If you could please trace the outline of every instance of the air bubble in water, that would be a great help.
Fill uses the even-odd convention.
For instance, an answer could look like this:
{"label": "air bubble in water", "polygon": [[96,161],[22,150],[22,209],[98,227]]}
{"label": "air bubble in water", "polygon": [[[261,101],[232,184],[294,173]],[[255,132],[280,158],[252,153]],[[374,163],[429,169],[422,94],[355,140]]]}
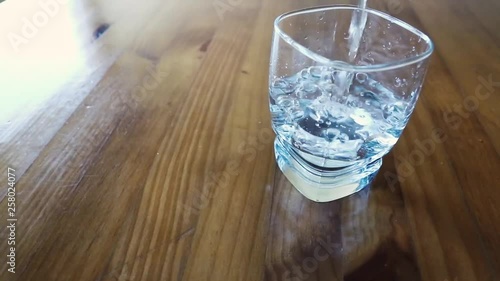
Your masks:
{"label": "air bubble in water", "polygon": [[293,100],[295,99],[290,98],[290,96],[286,95],[282,95],[276,98],[276,104],[284,108],[288,108],[297,105],[297,101]]}
{"label": "air bubble in water", "polygon": [[398,118],[395,116],[389,116],[391,117],[387,118],[387,121],[392,125],[393,125],[397,126],[399,123],[399,118]]}
{"label": "air bubble in water", "polygon": [[321,96],[323,94],[322,93],[319,87],[315,84],[310,82],[306,82],[298,89],[296,93],[299,98],[312,100],[317,98]]}
{"label": "air bubble in water", "polygon": [[368,76],[364,73],[357,73],[356,76],[355,75],[357,81],[362,84],[366,81],[367,77]]}
{"label": "air bubble in water", "polygon": [[349,116],[358,124],[364,126],[366,126],[372,123],[373,121],[370,114],[365,110],[360,108],[358,108],[354,110],[354,112]]}
{"label": "air bubble in water", "polygon": [[310,66],[308,73],[309,71],[309,74],[313,77],[317,78],[321,78],[323,72],[322,68],[318,67],[313,67],[315,66],[311,67]]}
{"label": "air bubble in water", "polygon": [[363,130],[359,131],[356,131],[356,133],[361,139],[366,140],[370,137],[370,135],[369,131]]}
{"label": "air bubble in water", "polygon": [[324,130],[324,138],[328,140],[329,141],[331,141],[335,139],[341,134],[340,130],[331,128]]}
{"label": "air bubble in water", "polygon": [[339,141],[344,142],[349,141],[349,139],[350,139],[348,135],[344,133],[339,133],[341,134],[338,134],[336,139],[341,140]]}
{"label": "air bubble in water", "polygon": [[304,113],[302,109],[299,107],[291,107],[288,111],[289,116],[291,119],[292,120],[296,120],[300,119],[304,117]]}
{"label": "air bubble in water", "polygon": [[306,112],[308,115],[308,117],[318,122],[319,121],[321,120],[321,117],[319,113],[314,109],[310,107],[308,107],[307,109],[306,107]]}
{"label": "air bubble in water", "polygon": [[270,92],[271,97],[275,99],[282,95],[287,95],[295,91],[295,86],[294,84],[289,82],[284,79],[281,79],[274,82],[271,87]]}
{"label": "air bubble in water", "polygon": [[401,79],[399,77],[395,77],[395,81],[394,85],[397,87],[401,87],[403,83]]}
{"label": "air bubble in water", "polygon": [[308,69],[305,69],[300,72],[300,77],[304,80],[308,80],[310,77]]}

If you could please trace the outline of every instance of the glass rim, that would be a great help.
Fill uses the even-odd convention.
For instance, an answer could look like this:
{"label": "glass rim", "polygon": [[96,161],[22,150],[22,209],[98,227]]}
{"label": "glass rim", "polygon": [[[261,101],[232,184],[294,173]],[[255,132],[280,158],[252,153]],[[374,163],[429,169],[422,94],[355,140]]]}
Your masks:
{"label": "glass rim", "polygon": [[409,24],[401,20],[386,13],[370,8],[366,8],[365,10],[370,13],[390,21],[400,26],[413,33],[425,41],[428,45],[428,49],[424,52],[414,57],[404,59],[396,60],[393,62],[369,65],[350,65],[345,62],[335,61],[324,57],[298,43],[290,37],[279,27],[279,23],[283,20],[290,17],[298,15],[331,10],[362,10],[355,5],[328,5],[326,6],[320,6],[305,8],[284,13],[277,17],[274,22],[274,31],[278,33],[280,37],[286,41],[292,41],[294,44],[291,44],[294,48],[299,47],[301,52],[310,58],[321,63],[335,68],[341,70],[347,71],[364,72],[385,71],[404,67],[427,59],[434,52],[434,44],[430,38],[423,32]]}

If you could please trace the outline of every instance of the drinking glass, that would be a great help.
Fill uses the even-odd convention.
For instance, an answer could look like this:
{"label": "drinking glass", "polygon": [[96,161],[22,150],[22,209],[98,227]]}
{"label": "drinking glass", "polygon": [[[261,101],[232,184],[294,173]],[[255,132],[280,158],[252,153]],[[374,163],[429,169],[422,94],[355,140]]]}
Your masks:
{"label": "drinking glass", "polygon": [[433,46],[428,36],[406,23],[385,13],[371,9],[360,9],[354,6],[330,6],[300,10],[280,15],[275,22],[270,67],[269,90],[272,127],[276,134],[275,145],[275,155],[279,167],[296,189],[309,199],[320,202],[330,201],[344,197],[360,190],[371,183],[382,164],[382,157],[392,149],[403,131],[414,109],[424,80]]}

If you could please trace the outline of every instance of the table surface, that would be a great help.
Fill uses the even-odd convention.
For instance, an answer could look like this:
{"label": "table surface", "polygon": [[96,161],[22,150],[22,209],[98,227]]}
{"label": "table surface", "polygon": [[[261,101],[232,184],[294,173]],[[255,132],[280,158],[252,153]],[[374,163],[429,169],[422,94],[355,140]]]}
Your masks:
{"label": "table surface", "polygon": [[[415,25],[433,38],[436,47],[423,91],[414,114],[396,148],[384,158],[384,164],[373,186],[347,198],[326,204],[312,203],[299,194],[276,167],[274,159],[267,96],[267,80],[273,19],[282,12],[303,7],[336,3],[341,1],[293,0],[140,1],[124,0],[53,1],[45,6],[34,0],[8,0],[0,5],[0,184],[0,257],[0,280],[135,280],[213,280],[488,281],[500,281],[500,16],[499,0],[372,0],[368,4]],[[15,212],[9,217],[8,171],[15,176]],[[15,241],[15,274],[9,272],[6,255],[12,250],[7,241]],[[446,136],[443,142],[432,141],[436,131]],[[15,233],[3,226],[15,222]]]}

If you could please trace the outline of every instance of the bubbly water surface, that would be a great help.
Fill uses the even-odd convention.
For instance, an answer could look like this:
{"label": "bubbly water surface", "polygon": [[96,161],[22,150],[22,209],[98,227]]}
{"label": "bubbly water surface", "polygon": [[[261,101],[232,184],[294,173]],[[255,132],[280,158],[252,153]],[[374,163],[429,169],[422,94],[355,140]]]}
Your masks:
{"label": "bubbly water surface", "polygon": [[[373,157],[380,157],[387,153],[396,142],[410,117],[407,113],[407,102],[397,98],[393,93],[376,81],[372,80],[364,73],[350,74],[340,71],[335,71],[331,68],[314,66],[303,70],[293,76],[276,79],[272,83],[270,89],[270,103],[273,127],[278,136],[300,151],[320,157],[328,159],[338,160],[347,165],[352,161],[356,161]],[[346,77],[353,77],[351,84],[343,81]],[[347,89],[340,89],[343,85]]]}

